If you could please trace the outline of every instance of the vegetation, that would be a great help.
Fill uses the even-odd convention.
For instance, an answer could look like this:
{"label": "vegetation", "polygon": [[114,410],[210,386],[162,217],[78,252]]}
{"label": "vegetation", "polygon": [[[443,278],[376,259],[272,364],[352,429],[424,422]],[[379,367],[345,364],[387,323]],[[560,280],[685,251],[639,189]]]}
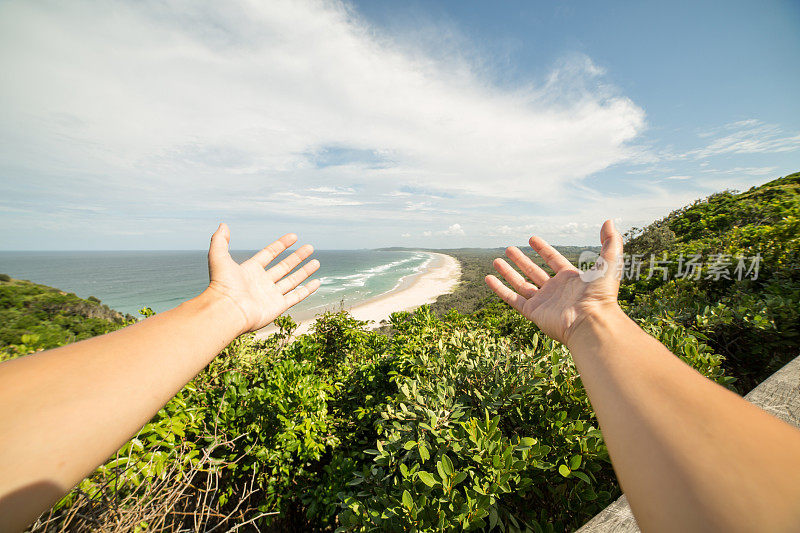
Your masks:
{"label": "vegetation", "polygon": [[[394,313],[388,334],[371,330],[344,312],[324,314],[310,333],[291,339],[296,325],[288,318],[278,319],[279,332],[261,341],[248,334],[234,341],[112,458],[36,522],[32,530],[125,530],[146,531],[254,529],[274,531],[450,531],[483,529],[497,531],[559,531],[576,529],[620,494],[596,420],[566,347],[541,335],[535,326],[486,293],[482,281],[498,251],[448,250],[463,263],[464,281],[453,295],[411,313]],[[705,264],[699,278],[665,279],[647,264],[640,279],[627,279],[621,291],[622,305],[640,324],[678,356],[712,380],[744,391],[798,352],[798,235],[800,175],[795,174],[741,194],[726,192],[698,202],[628,236],[627,252],[675,259],[669,278],[676,274],[679,254],[762,256],[758,279],[715,278],[713,267]],[[63,311],[43,305],[42,322],[11,328],[18,336],[0,347],[7,358],[36,349],[20,341],[37,327],[50,328]],[[14,280],[0,284],[9,302],[24,302],[29,285]],[[69,342],[84,333],[75,327],[58,342]],[[3,301],[3,311],[26,309],[23,303],[10,306]]]}
{"label": "vegetation", "polygon": [[[539,335],[534,326],[510,310],[497,306],[472,317],[453,312],[439,319],[428,307],[392,316],[393,336],[371,331],[344,312],[321,317],[312,333],[287,342],[295,324],[281,318],[281,332],[263,341],[247,335],[234,342],[112,458],[38,522],[35,531],[70,521],[70,529],[121,528],[168,530],[187,528],[200,519],[206,528],[227,528],[252,519],[269,530],[339,530],[473,529],[495,525],[511,531],[574,529],[619,495],[605,447],[578,375],[564,347]],[[659,335],[673,350],[711,378],[721,379],[720,358],[677,326]]]}
{"label": "vegetation", "polygon": [[[633,230],[628,236],[625,252],[668,260],[668,279],[664,280],[662,271],[651,273],[650,263],[645,264],[639,280],[629,279],[622,288],[621,297],[633,317],[657,316],[672,320],[696,331],[718,353],[724,356],[724,366],[729,374],[737,379],[736,388],[743,394],[800,353],[800,173],[795,173],[741,193],[724,191],[679,210],[641,230]],[[679,277],[687,271],[688,259],[698,255],[704,266],[691,276]]]}
{"label": "vegetation", "polygon": [[0,361],[13,356],[43,349],[48,349],[108,332],[122,326],[125,319],[121,314],[101,304],[97,298],[86,300],[79,298],[74,294],[26,281],[13,279],[3,273],[0,277],[0,351]]}
{"label": "vegetation", "polygon": [[[452,293],[440,296],[432,306],[436,313],[440,315],[452,310],[468,314],[473,313],[495,302],[496,298],[484,281],[485,276],[490,273],[495,273],[492,267],[492,261],[498,257],[504,257],[505,248],[486,249],[462,248],[460,249],[434,250],[457,258],[461,266],[461,279],[458,285]],[[577,262],[580,253],[585,250],[599,252],[601,247],[555,246],[570,261]],[[532,260],[549,272],[549,268],[540,257],[536,256]]]}

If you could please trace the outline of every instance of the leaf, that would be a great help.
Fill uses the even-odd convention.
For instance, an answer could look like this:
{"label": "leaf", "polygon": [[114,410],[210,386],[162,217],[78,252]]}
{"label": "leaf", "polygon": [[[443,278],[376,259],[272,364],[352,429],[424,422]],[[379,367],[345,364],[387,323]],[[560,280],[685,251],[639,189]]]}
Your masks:
{"label": "leaf", "polygon": [[419,452],[421,460],[423,463],[429,460],[430,458],[430,454],[427,448],[424,444],[420,443],[419,444]]}
{"label": "leaf", "polygon": [[419,471],[418,474],[418,478],[429,487],[434,487],[438,483],[432,474],[426,471]]}
{"label": "leaf", "polygon": [[437,461],[436,466],[438,472],[443,482],[449,477],[444,469],[442,462],[443,461]]}
{"label": "leaf", "polygon": [[453,475],[454,469],[453,464],[449,457],[445,454],[443,454],[441,459],[443,468],[445,472],[448,476]]}
{"label": "leaf", "polygon": [[582,457],[579,455],[575,455],[571,458],[569,466],[571,470],[576,470],[581,467],[580,466],[582,461]]}
{"label": "leaf", "polygon": [[416,446],[417,446],[417,442],[415,441],[409,441],[404,444],[404,449],[406,450],[410,450]]}
{"label": "leaf", "polygon": [[490,508],[489,513],[489,530],[494,529],[498,522],[498,516],[496,508],[494,506]]}
{"label": "leaf", "polygon": [[571,473],[570,469],[565,465],[563,464],[559,466],[558,471],[564,478],[568,477]]}
{"label": "leaf", "polygon": [[403,494],[402,495],[402,500],[403,504],[406,508],[410,510],[413,506],[413,499],[411,495],[408,490],[404,490]]}
{"label": "leaf", "polygon": [[456,472],[453,478],[452,485],[453,486],[457,485],[463,481],[467,478],[467,473],[462,471],[463,472]]}
{"label": "leaf", "polygon": [[585,473],[578,471],[572,471],[572,474],[588,484],[592,484],[590,479]]}

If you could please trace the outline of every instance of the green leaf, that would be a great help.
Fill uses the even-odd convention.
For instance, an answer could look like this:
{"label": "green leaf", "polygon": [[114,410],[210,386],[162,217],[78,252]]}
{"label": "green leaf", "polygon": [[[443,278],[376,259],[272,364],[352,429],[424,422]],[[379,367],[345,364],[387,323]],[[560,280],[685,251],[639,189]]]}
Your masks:
{"label": "green leaf", "polygon": [[570,469],[573,470],[579,469],[583,458],[579,455],[573,455],[570,461]]}
{"label": "green leaf", "polygon": [[591,484],[591,480],[590,479],[585,473],[578,471],[572,471],[572,475],[576,477],[589,484]]}
{"label": "green leaf", "polygon": [[416,446],[417,446],[417,442],[415,441],[409,441],[404,444],[404,449],[406,450],[410,450]]}
{"label": "green leaf", "polygon": [[453,478],[452,485],[453,486],[457,485],[463,481],[467,478],[467,473],[462,471],[463,472],[456,472]]}
{"label": "green leaf", "polygon": [[419,471],[418,474],[419,479],[429,487],[433,487],[438,483],[432,474],[426,471]]}
{"label": "green leaf", "polygon": [[453,464],[449,457],[445,454],[443,454],[441,459],[443,468],[445,472],[448,476],[453,475],[454,469]]}
{"label": "green leaf", "polygon": [[419,444],[419,452],[421,460],[423,463],[429,460],[430,458],[430,454],[427,448],[424,444],[420,443]]}
{"label": "green leaf", "polygon": [[437,461],[436,466],[438,472],[443,482],[449,477],[444,469],[442,462],[443,461]]}
{"label": "green leaf", "polygon": [[558,471],[564,478],[568,477],[571,473],[570,469],[565,465],[563,464],[559,466]]}
{"label": "green leaf", "polygon": [[496,508],[494,506],[490,508],[489,513],[489,526],[490,530],[495,528],[498,522],[498,516]]}
{"label": "green leaf", "polygon": [[411,495],[408,490],[404,490],[403,494],[402,495],[402,500],[403,504],[406,508],[410,510],[413,506],[413,499]]}

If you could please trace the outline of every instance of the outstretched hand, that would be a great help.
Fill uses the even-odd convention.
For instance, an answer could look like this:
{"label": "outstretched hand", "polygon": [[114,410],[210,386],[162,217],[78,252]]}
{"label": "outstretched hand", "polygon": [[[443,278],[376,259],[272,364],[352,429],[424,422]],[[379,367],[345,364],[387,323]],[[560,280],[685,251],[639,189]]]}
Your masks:
{"label": "outstretched hand", "polygon": [[298,240],[294,233],[285,235],[240,264],[235,263],[229,252],[230,231],[227,225],[222,222],[212,237],[208,255],[210,283],[208,289],[227,299],[242,313],[242,333],[256,330],[267,325],[289,308],[306,298],[320,286],[319,280],[314,280],[303,286],[298,286],[319,268],[320,264],[317,260],[310,261],[291,274],[292,270],[313,253],[313,248],[310,244],[302,246],[279,263],[265,271],[265,269],[276,257]]}
{"label": "outstretched hand", "polygon": [[594,313],[603,313],[616,308],[620,280],[622,249],[622,238],[609,219],[602,225],[601,234],[602,251],[593,269],[586,272],[581,272],[548,243],[539,237],[533,236],[529,241],[531,246],[555,272],[553,278],[515,247],[507,247],[506,254],[528,278],[523,277],[504,260],[499,258],[494,260],[494,267],[515,290],[508,289],[496,276],[486,276],[486,282],[493,291],[516,310],[538,325],[541,330],[551,337],[565,344],[580,325]]}

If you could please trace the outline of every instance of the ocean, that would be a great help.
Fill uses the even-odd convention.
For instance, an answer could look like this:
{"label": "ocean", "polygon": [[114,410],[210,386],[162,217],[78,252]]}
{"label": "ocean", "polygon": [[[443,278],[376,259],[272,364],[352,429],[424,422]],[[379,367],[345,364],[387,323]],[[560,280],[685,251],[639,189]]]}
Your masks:
{"label": "ocean", "polygon": [[[146,306],[157,312],[168,310],[200,293],[208,285],[207,251],[90,251],[26,252],[0,252],[0,273],[61,289],[84,298],[94,296],[110,307],[122,313],[138,316],[138,310]],[[423,270],[432,259],[432,254],[418,251],[332,250],[317,250],[312,257],[320,260],[321,268],[311,277],[321,279],[321,288],[287,313],[298,319],[308,318],[326,310],[335,310],[343,305],[348,307],[385,293],[398,286],[403,278]],[[252,256],[255,251],[231,251],[233,258],[240,262]]]}

